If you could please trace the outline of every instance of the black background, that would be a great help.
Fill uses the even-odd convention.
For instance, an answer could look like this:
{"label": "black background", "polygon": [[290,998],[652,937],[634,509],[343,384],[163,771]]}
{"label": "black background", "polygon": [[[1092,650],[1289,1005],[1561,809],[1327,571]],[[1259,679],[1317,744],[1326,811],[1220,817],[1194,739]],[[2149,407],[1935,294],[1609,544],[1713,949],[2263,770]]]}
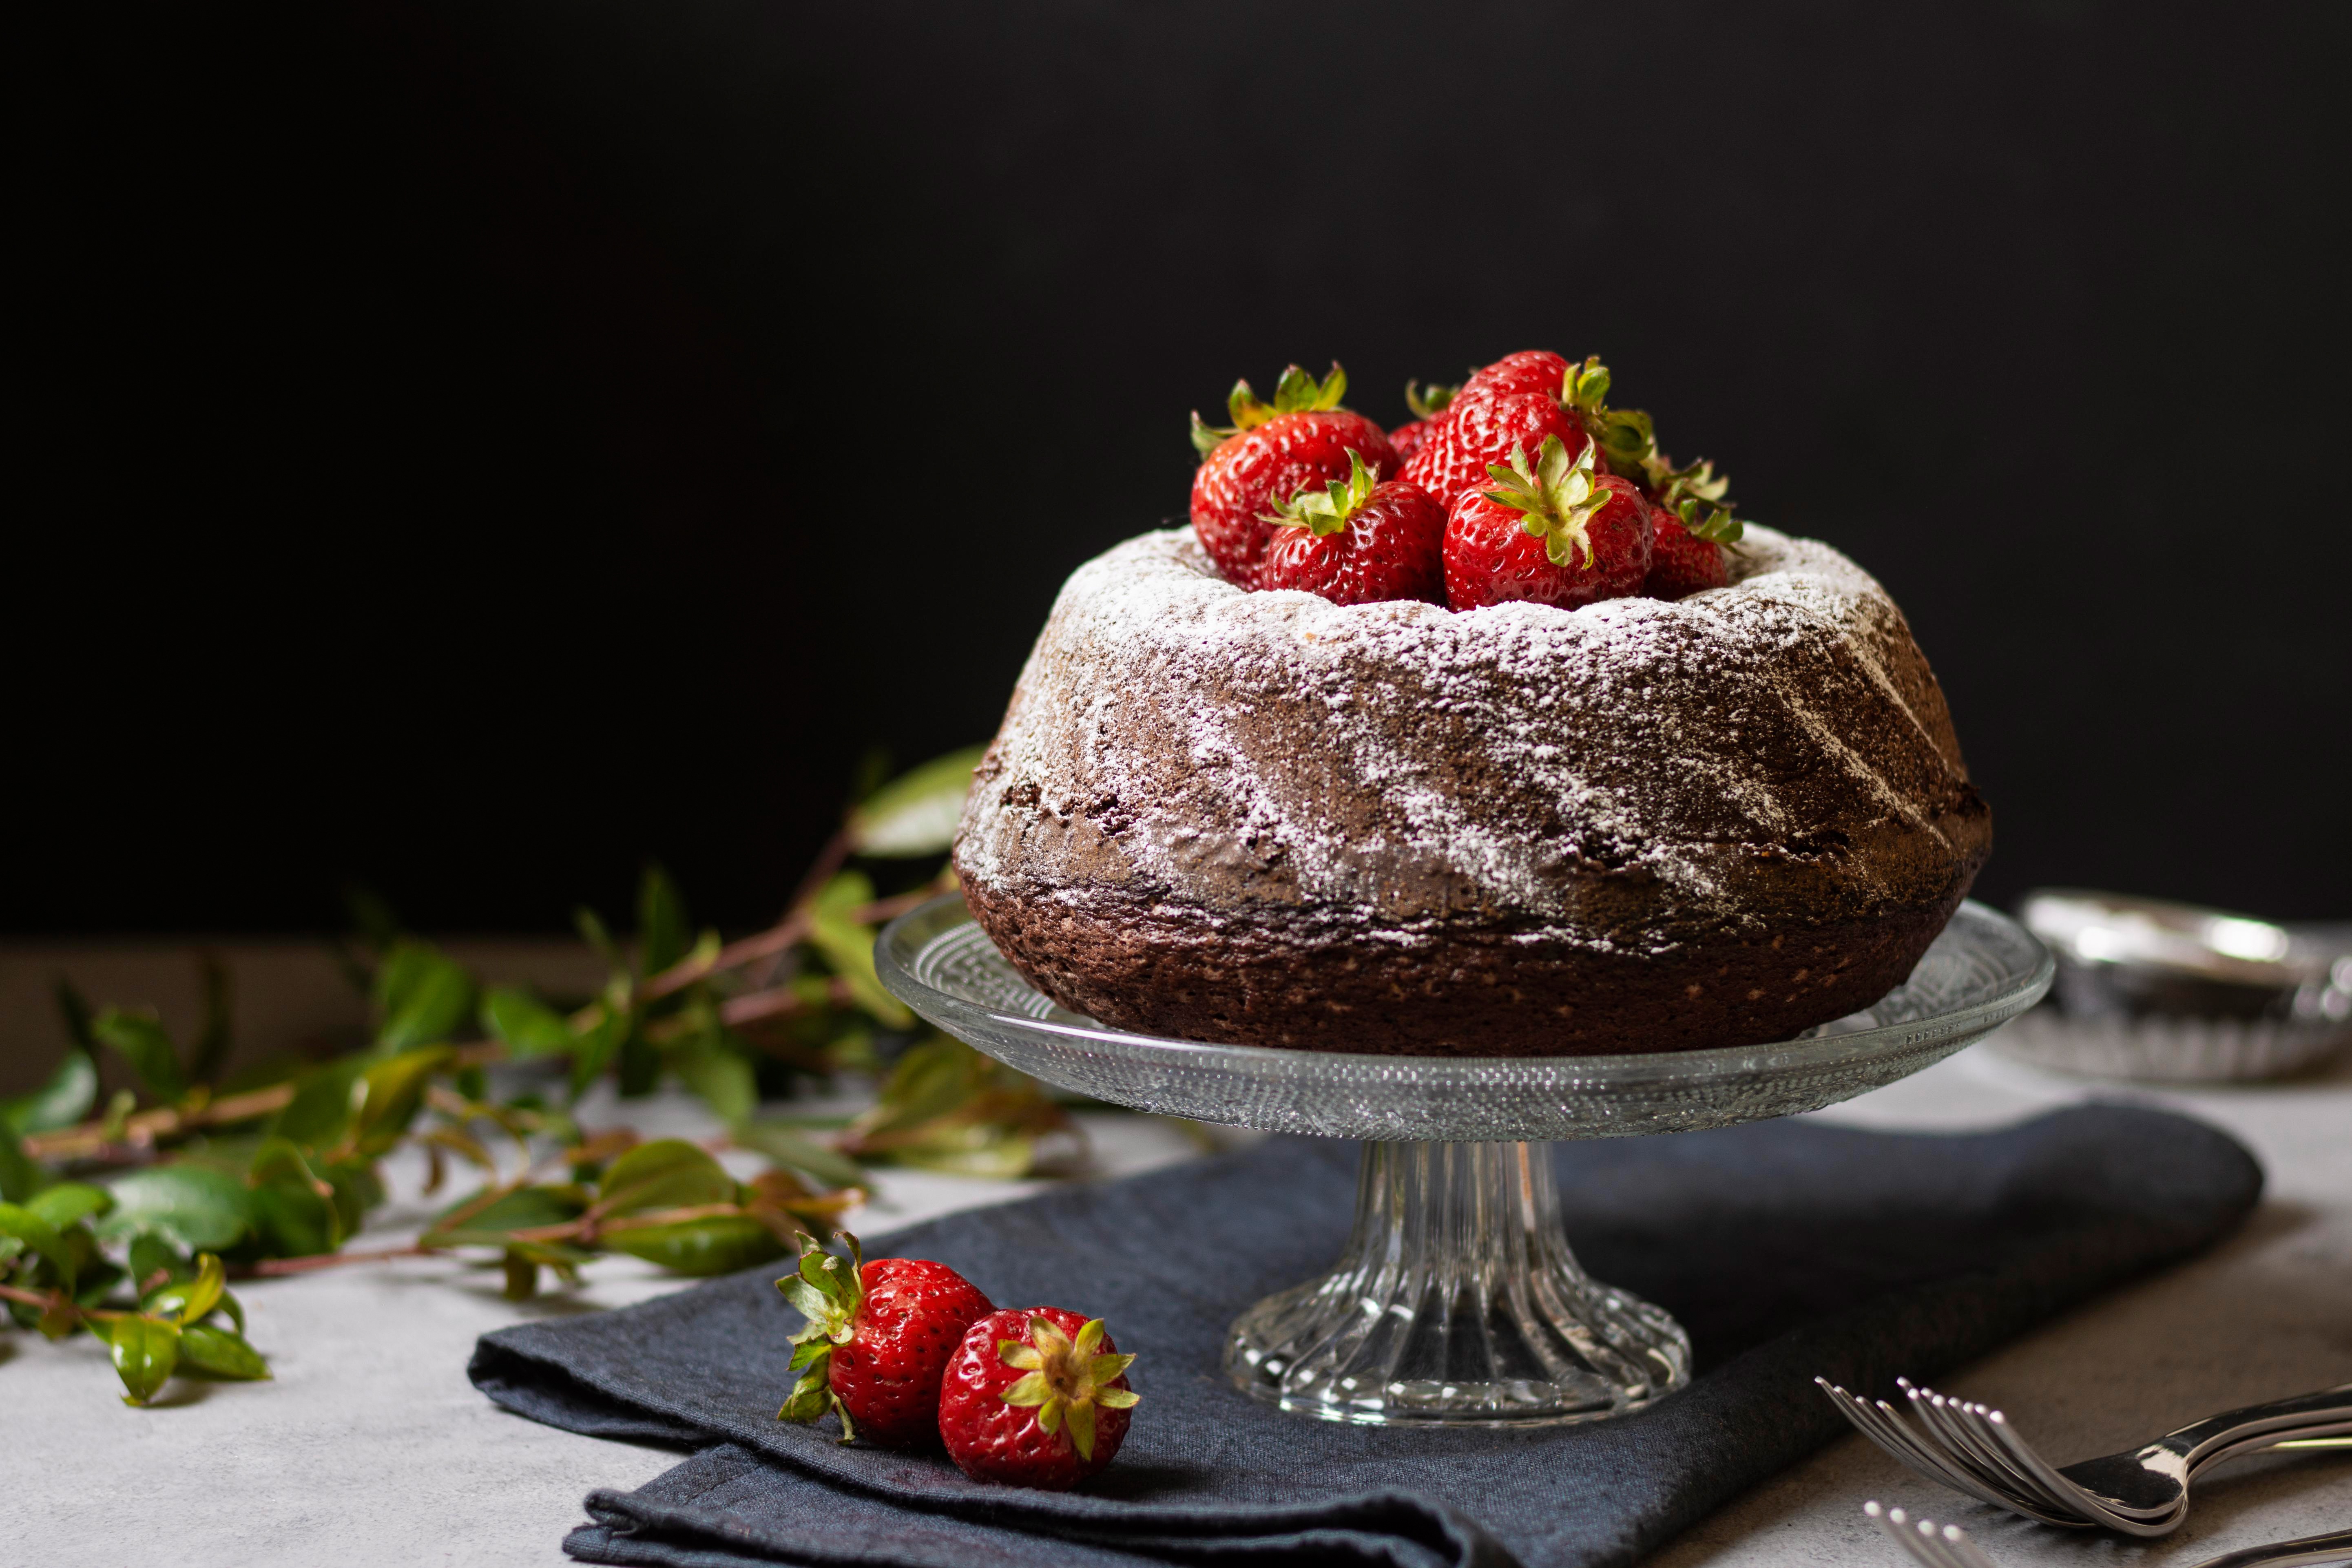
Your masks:
{"label": "black background", "polygon": [[1055,587],[1075,563],[1183,507],[1188,408],[1213,409],[1234,377],[1343,359],[1366,412],[1402,419],[1399,387],[1529,345],[1602,353],[1677,454],[1717,457],[1750,516],[1837,543],[1889,584],[1937,666],[1999,828],[1987,897],[2054,880],[2193,898],[2292,918],[2352,915],[2342,761],[2352,639],[2345,606],[2345,9],[2069,4],[1453,5],[515,4],[61,7],[7,25],[13,157],[8,664],[16,795],[0,924],[20,932],[299,930],[334,922],[343,879],[365,879],[427,929],[552,929],[579,899],[619,909],[644,856],[667,861],[703,918],[740,926],[772,916],[872,745],[906,763],[987,736]]}

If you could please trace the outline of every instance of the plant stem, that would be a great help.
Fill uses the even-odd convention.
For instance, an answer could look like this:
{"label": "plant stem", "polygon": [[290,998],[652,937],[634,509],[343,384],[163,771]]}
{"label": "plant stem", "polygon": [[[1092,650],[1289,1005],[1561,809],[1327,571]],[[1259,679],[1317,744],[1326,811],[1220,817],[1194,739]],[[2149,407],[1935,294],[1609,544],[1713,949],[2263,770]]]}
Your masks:
{"label": "plant stem", "polygon": [[349,1264],[382,1262],[405,1258],[438,1256],[443,1249],[413,1244],[405,1247],[366,1252],[339,1252],[296,1258],[263,1259],[231,1271],[231,1278],[242,1279],[291,1276]]}
{"label": "plant stem", "polygon": [[[251,1120],[276,1111],[292,1100],[296,1087],[289,1082],[214,1100],[196,1108],[160,1107],[133,1114],[122,1125],[122,1141],[133,1146],[151,1145],[160,1139],[196,1128]],[[22,1141],[25,1152],[37,1159],[68,1159],[100,1153],[112,1141],[105,1136],[106,1121],[102,1117],[68,1128],[28,1135]]]}

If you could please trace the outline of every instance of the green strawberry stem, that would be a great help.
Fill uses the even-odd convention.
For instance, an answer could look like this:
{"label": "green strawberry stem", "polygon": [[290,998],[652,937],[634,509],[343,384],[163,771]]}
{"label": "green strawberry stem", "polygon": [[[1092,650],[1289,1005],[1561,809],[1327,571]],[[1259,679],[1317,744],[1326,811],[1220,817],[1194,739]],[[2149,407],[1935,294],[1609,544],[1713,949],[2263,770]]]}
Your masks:
{"label": "green strawberry stem", "polygon": [[1273,500],[1273,510],[1260,514],[1262,520],[1278,524],[1307,527],[1317,537],[1339,533],[1370,498],[1377,481],[1377,473],[1365,464],[1359,451],[1348,449],[1350,469],[1348,479],[1328,481],[1322,492],[1307,488],[1287,500]]}
{"label": "green strawberry stem", "polygon": [[1074,1340],[1046,1318],[1033,1315],[1029,1321],[1029,1341],[1000,1340],[999,1353],[1004,1363],[1027,1373],[1004,1390],[1001,1397],[1010,1405],[1035,1407],[1038,1426],[1050,1436],[1067,1425],[1071,1441],[1082,1459],[1092,1460],[1097,1407],[1128,1409],[1140,1402],[1135,1392],[1109,1387],[1136,1359],[1135,1355],[1098,1353],[1105,1332],[1102,1319],[1086,1321]]}
{"label": "green strawberry stem", "polygon": [[1285,414],[1339,409],[1348,381],[1342,367],[1335,361],[1327,375],[1319,381],[1297,363],[1286,366],[1278,382],[1275,397],[1270,404],[1258,398],[1246,380],[1238,380],[1229,395],[1227,406],[1232,426],[1222,427],[1207,425],[1195,411],[1191,416],[1191,437],[1196,451],[1204,456],[1226,439]]}
{"label": "green strawberry stem", "polygon": [[1558,436],[1546,435],[1531,469],[1522,443],[1515,443],[1509,465],[1489,464],[1487,471],[1499,488],[1483,493],[1491,502],[1523,512],[1523,531],[1544,542],[1548,557],[1554,565],[1580,569],[1591,567],[1594,556],[1588,526],[1612,497],[1611,492],[1596,481],[1596,444],[1588,443],[1572,461]]}
{"label": "green strawberry stem", "polygon": [[845,1445],[854,1439],[855,1430],[850,1413],[828,1386],[832,1349],[852,1338],[854,1320],[862,1302],[862,1248],[856,1236],[837,1231],[835,1239],[846,1244],[847,1258],[828,1251],[812,1237],[803,1235],[797,1271],[774,1282],[781,1294],[807,1319],[806,1326],[789,1340],[797,1347],[788,1367],[801,1373],[778,1414],[779,1420],[811,1424],[830,1409],[839,1415]]}
{"label": "green strawberry stem", "polygon": [[1715,475],[1712,463],[1703,459],[1679,470],[1658,450],[1652,416],[1639,409],[1611,409],[1604,399],[1612,379],[1605,365],[1595,355],[1567,371],[1559,401],[1577,415],[1612,473],[1642,486],[1696,535],[1721,543],[1737,542],[1744,530],[1727,500],[1728,478]]}
{"label": "green strawberry stem", "polygon": [[1426,420],[1435,417],[1450,405],[1461,389],[1459,384],[1432,384],[1425,388],[1414,380],[1408,380],[1403,396],[1409,409],[1418,419]]}

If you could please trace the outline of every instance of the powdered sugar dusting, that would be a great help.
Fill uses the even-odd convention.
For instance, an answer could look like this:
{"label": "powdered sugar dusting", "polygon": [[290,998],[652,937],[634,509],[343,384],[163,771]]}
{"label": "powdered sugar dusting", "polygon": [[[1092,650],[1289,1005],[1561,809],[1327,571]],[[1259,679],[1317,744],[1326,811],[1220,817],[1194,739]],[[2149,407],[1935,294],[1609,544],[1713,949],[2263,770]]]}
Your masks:
{"label": "powdered sugar dusting", "polygon": [[1074,573],[1039,639],[967,809],[956,853],[959,874],[997,889],[1120,896],[1219,910],[1258,904],[1352,932],[1405,940],[1465,918],[1596,945],[1654,948],[1752,921],[1761,884],[1814,883],[1845,914],[1898,896],[1955,853],[1937,826],[1939,806],[1966,784],[1941,697],[1898,611],[1875,581],[1830,547],[1754,526],[1730,552],[1732,585],[1675,602],[1622,598],[1571,610],[1519,603],[1459,614],[1419,602],[1339,606],[1302,592],[1246,593],[1220,579],[1187,528],[1144,534]]}

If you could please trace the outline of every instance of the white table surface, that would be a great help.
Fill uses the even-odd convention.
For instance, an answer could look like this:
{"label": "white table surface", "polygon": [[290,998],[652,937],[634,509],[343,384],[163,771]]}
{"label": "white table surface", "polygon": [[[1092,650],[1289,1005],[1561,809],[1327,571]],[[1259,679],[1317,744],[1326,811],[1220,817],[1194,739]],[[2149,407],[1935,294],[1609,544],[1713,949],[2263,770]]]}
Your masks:
{"label": "white table surface", "polygon": [[[126,1409],[100,1347],[86,1335],[55,1346],[21,1331],[0,1340],[0,1561],[26,1563],[217,1565],[453,1563],[551,1567],[591,1487],[637,1487],[678,1461],[675,1453],[569,1435],[497,1410],[469,1385],[464,1369],[477,1335],[530,1318],[625,1305],[678,1287],[636,1259],[593,1263],[583,1290],[516,1306],[499,1297],[499,1274],[438,1258],[357,1267],[241,1286],[254,1341],[271,1355],[277,1381],[259,1384],[176,1384],[163,1408]],[[2093,1094],[2182,1109],[2228,1129],[2258,1152],[2270,1178],[2262,1211],[2217,1252],[2083,1307],[1942,1383],[1946,1389],[2002,1406],[2061,1460],[2111,1450],[2221,1407],[2352,1380],[2352,1068],[2291,1086],[2167,1092],[2049,1078],[1977,1047],[1910,1079],[1822,1114],[1850,1124],[1957,1129],[1995,1125]],[[1859,1515],[1866,1497],[1966,1524],[2006,1563],[2190,1563],[2238,1545],[2352,1525],[2352,1455],[2245,1460],[2205,1483],[2185,1530],[2152,1546],[2032,1526],[1938,1490],[1850,1436],[1727,1507],[1652,1559],[1661,1568],[1783,1568],[1830,1563],[1887,1568],[1897,1560]],[[894,1172],[852,1226],[867,1233],[1036,1191],[1038,1184],[998,1184]],[[1196,1149],[1173,1126],[1141,1117],[1088,1116],[1101,1174],[1127,1174],[1192,1157]],[[625,1120],[649,1135],[709,1131],[688,1101],[589,1106],[586,1122]],[[387,1243],[421,1223],[420,1165],[398,1163],[368,1239]]]}

